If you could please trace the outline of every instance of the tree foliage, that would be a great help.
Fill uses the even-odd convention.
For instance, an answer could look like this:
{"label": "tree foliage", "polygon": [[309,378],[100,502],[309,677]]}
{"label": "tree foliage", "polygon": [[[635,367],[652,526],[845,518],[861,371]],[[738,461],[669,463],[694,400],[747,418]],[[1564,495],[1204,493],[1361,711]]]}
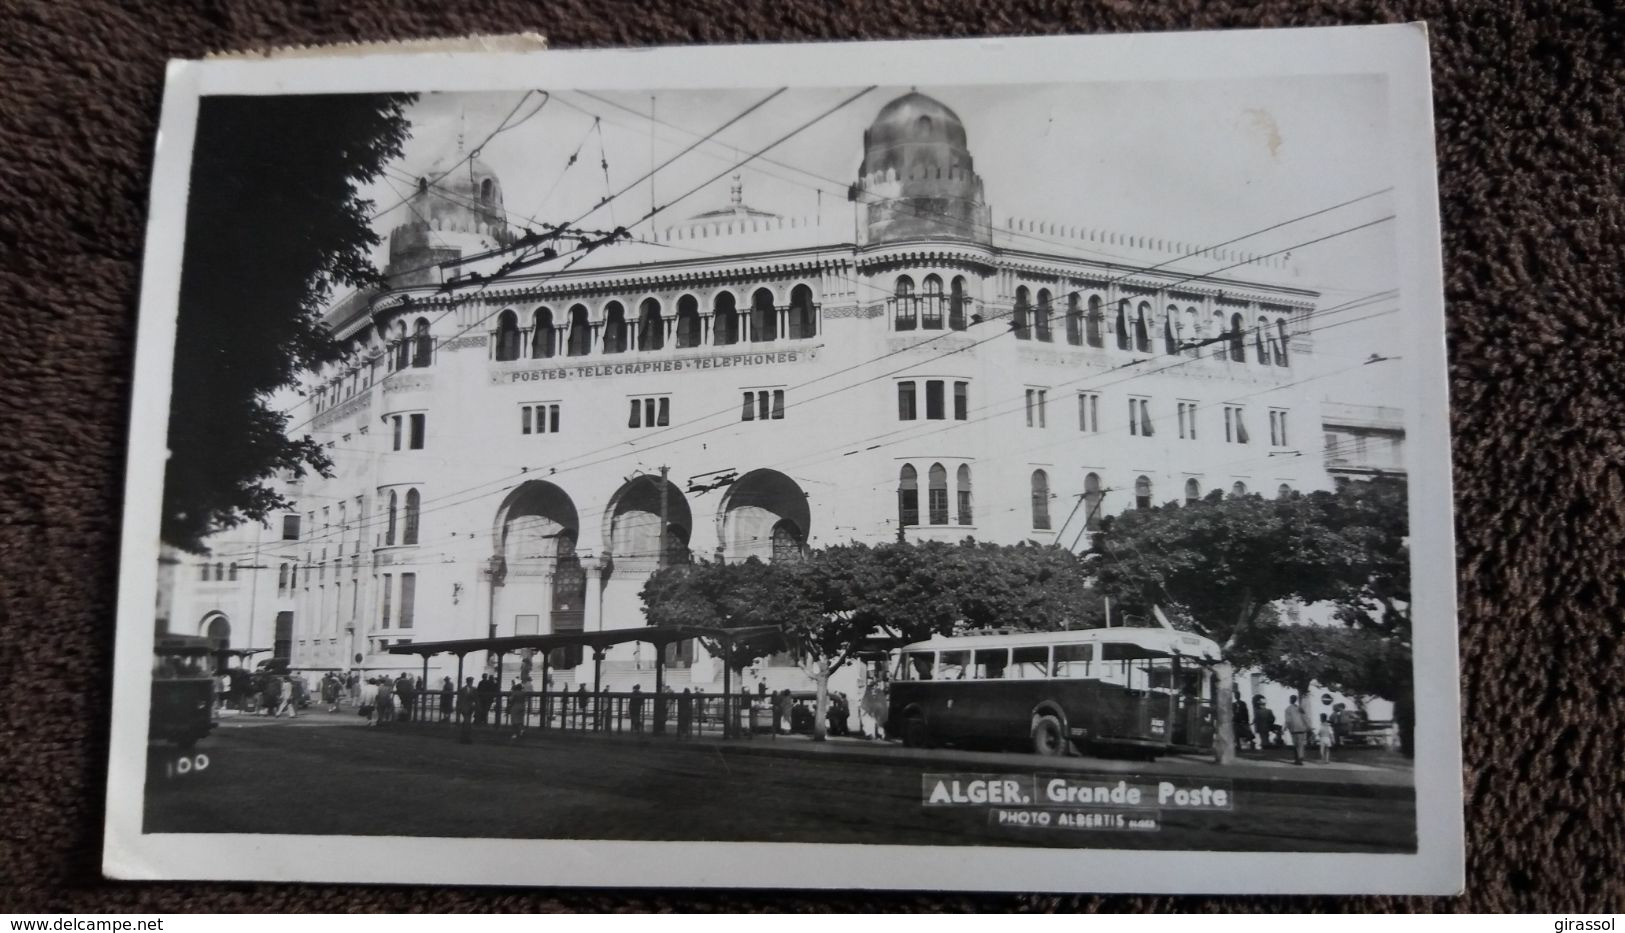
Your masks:
{"label": "tree foliage", "polygon": [[299,477],[308,469],[326,473],[331,463],[311,435],[289,438],[289,418],[271,406],[271,395],[296,386],[300,372],[339,359],[341,351],[320,321],[336,285],[363,287],[379,281],[370,253],[380,240],[369,225],[373,205],[357,192],[401,152],[410,130],[404,111],[413,95],[292,95],[267,97],[207,97],[200,105],[189,194],[179,300],[162,531],[164,541],[195,552],[207,535],[288,507],[286,500],[265,483],[283,472]]}

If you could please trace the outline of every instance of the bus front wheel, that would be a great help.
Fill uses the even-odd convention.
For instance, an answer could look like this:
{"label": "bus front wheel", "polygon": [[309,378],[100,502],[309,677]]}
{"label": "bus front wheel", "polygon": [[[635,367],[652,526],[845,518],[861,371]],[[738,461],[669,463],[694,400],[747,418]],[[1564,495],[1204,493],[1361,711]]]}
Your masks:
{"label": "bus front wheel", "polygon": [[1032,731],[1033,752],[1044,757],[1057,757],[1067,754],[1069,743],[1066,737],[1064,727],[1059,718],[1051,714],[1044,714],[1035,718]]}
{"label": "bus front wheel", "polygon": [[903,734],[903,743],[906,747],[921,748],[927,747],[928,739],[926,725],[922,716],[916,714],[908,717],[904,723]]}

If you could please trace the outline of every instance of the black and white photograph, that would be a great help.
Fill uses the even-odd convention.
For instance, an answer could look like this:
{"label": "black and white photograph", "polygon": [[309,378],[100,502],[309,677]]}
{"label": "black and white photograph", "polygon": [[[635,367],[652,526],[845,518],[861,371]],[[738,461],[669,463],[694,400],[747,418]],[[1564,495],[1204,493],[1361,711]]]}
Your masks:
{"label": "black and white photograph", "polygon": [[1448,420],[1427,46],[1419,26],[1277,32],[494,54],[413,54],[177,64],[169,75],[147,247],[123,558],[105,868],[114,877],[594,885],[1448,893],[1460,888],[1462,842]]}

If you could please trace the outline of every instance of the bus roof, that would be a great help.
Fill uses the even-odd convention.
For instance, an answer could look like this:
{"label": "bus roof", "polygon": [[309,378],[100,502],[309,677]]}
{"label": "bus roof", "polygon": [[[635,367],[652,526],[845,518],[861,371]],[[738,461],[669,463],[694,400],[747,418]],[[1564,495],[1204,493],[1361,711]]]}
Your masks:
{"label": "bus roof", "polygon": [[1164,628],[1112,627],[1062,631],[1049,631],[959,636],[939,636],[904,646],[903,651],[968,649],[1063,644],[1081,644],[1103,642],[1133,645],[1147,651],[1214,660],[1220,660],[1220,647],[1212,640],[1197,634]]}

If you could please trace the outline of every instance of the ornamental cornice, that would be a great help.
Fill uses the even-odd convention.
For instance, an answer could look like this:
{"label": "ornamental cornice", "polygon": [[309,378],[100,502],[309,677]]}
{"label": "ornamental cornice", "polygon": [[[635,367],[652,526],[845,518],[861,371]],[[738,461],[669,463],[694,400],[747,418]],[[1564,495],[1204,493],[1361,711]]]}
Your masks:
{"label": "ornamental cornice", "polygon": [[967,243],[945,242],[900,244],[870,247],[857,253],[855,263],[858,269],[867,270],[886,266],[915,263],[926,264],[962,263],[991,270],[997,265],[990,249]]}

